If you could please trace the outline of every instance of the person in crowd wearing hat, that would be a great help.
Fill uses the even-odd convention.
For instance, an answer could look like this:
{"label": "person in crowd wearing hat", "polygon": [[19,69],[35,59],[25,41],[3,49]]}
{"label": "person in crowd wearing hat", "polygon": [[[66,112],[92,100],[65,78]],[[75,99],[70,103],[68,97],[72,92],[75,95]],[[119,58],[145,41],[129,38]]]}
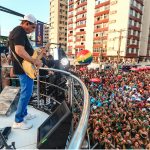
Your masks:
{"label": "person in crowd wearing hat", "polygon": [[28,77],[23,69],[22,64],[22,62],[24,59],[28,61],[37,66],[38,69],[42,64],[42,61],[37,59],[34,59],[32,58],[33,52],[34,51],[27,37],[27,34],[29,34],[32,32],[34,32],[37,24],[37,20],[33,15],[29,14],[26,14],[23,19],[19,19],[21,20],[21,24],[13,29],[10,34],[9,37],[9,42],[10,48],[12,52],[12,57],[13,73],[19,78],[21,89],[20,97],[16,113],[15,117],[15,121],[13,125],[13,128],[16,129],[30,129],[32,126],[33,125],[25,120],[29,120],[35,118],[35,116],[37,115],[28,113],[27,108],[27,106],[31,96],[33,87],[33,79],[32,79]]}

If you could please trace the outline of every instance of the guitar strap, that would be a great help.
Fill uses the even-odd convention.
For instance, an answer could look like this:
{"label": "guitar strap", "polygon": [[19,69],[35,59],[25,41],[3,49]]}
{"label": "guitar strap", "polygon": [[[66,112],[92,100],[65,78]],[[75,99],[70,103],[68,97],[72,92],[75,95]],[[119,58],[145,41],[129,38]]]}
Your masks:
{"label": "guitar strap", "polygon": [[20,66],[23,70],[27,76],[29,75],[25,72],[25,71],[23,67],[18,59],[15,54],[11,49],[10,47],[10,50],[12,53],[14,57]]}

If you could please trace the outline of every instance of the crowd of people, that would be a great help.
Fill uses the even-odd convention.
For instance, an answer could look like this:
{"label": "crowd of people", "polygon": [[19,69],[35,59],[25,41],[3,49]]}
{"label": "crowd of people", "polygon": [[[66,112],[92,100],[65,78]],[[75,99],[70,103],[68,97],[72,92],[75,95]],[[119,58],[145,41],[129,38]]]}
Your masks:
{"label": "crowd of people", "polygon": [[[75,72],[85,84],[89,92],[90,98],[90,115],[88,123],[88,132],[89,132],[91,148],[93,147],[97,149],[150,149],[150,87],[150,71],[132,72],[126,72],[122,71],[119,75],[115,74],[115,70],[105,70],[100,73],[96,70],[85,67],[86,70],[80,71],[81,66],[77,66],[76,72],[73,67],[69,69]],[[76,86],[75,91],[75,96],[79,101],[80,106],[79,108],[77,102],[75,103],[74,112],[77,123],[83,106],[83,92],[80,87]],[[95,78],[101,79],[99,83],[94,83],[89,80]],[[74,124],[76,127],[76,123],[74,120]]]}

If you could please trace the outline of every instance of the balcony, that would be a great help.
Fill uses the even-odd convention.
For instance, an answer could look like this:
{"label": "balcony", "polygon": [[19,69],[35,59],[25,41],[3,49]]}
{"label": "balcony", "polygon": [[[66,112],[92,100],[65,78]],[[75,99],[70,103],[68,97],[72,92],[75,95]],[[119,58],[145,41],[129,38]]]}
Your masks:
{"label": "balcony", "polygon": [[131,39],[140,40],[140,37],[132,35],[128,35],[128,38]]}
{"label": "balcony", "polygon": [[[98,57],[99,57],[100,53],[98,52],[93,52],[93,56]],[[106,53],[102,53],[102,56],[106,56],[108,54]]]}
{"label": "balcony", "polygon": [[82,3],[78,5],[77,4],[77,8],[87,5],[87,1],[86,1]]}
{"label": "balcony", "polygon": [[93,45],[93,48],[102,48],[100,47],[104,48],[107,48],[107,44],[102,44],[104,45],[101,44],[99,45]]}
{"label": "balcony", "polygon": [[143,14],[141,10],[131,4],[130,8],[140,13],[141,14]]}
{"label": "balcony", "polygon": [[73,42],[73,40],[68,40],[68,42]]}
{"label": "balcony", "polygon": [[72,24],[73,22],[74,21],[69,21],[68,24]]}
{"label": "balcony", "polygon": [[95,17],[105,14],[107,14],[111,11],[110,10],[106,10],[101,12],[95,13]]}
{"label": "balcony", "polygon": [[86,17],[81,17],[83,18],[76,19],[76,22],[84,20],[86,20]]}
{"label": "balcony", "polygon": [[73,33],[69,33],[71,34],[68,34],[68,36],[73,36]]}
{"label": "balcony", "polygon": [[71,8],[68,10],[69,12],[74,10],[74,8]]}
{"label": "balcony", "polygon": [[72,14],[67,17],[69,18],[73,17],[73,14]]}
{"label": "balcony", "polygon": [[137,53],[136,54],[126,53],[125,59],[126,58],[138,58],[139,57]]}
{"label": "balcony", "polygon": [[108,2],[104,2],[95,6],[95,9],[106,5],[110,4],[110,1],[106,1]]}
{"label": "balcony", "polygon": [[[76,42],[80,42],[82,40],[80,39],[76,39]],[[85,38],[83,38],[82,41],[85,41]]]}
{"label": "balcony", "polygon": [[130,48],[137,48],[138,50],[139,46],[140,45],[137,45],[127,44],[127,47]]}
{"label": "balcony", "polygon": [[105,19],[97,21],[94,22],[94,25],[104,23],[109,22],[109,18],[107,19]]}
{"label": "balcony", "polygon": [[83,13],[86,13],[87,11],[87,9],[80,11],[75,14],[78,15]]}
{"label": "balcony", "polygon": [[[102,37],[95,37],[94,36],[93,41],[97,40],[101,40]],[[103,36],[103,39],[108,39],[108,36]]]}
{"label": "balcony", "polygon": [[72,46],[68,46],[68,48],[72,48]]}
{"label": "balcony", "polygon": [[76,26],[76,30],[78,28],[86,27],[86,24],[82,24],[84,25],[80,25]]}
{"label": "balcony", "polygon": [[75,1],[71,1],[70,3],[69,1],[69,5],[73,4],[74,2]]}
{"label": "balcony", "polygon": [[67,55],[73,55],[72,52],[68,52]]}
{"label": "balcony", "polygon": [[86,34],[86,31],[82,31],[80,32],[76,32],[76,35],[79,35]]}
{"label": "balcony", "polygon": [[147,50],[150,50],[150,47],[147,47]]}
{"label": "balcony", "polygon": [[104,31],[108,31],[108,27],[104,28],[102,28],[94,29],[94,33]]}
{"label": "balcony", "polygon": [[73,27],[69,27],[68,30],[73,30]]}
{"label": "balcony", "polygon": [[75,48],[85,48],[85,45],[76,45]]}
{"label": "balcony", "polygon": [[132,29],[137,31],[141,31],[140,28],[130,25],[129,24],[129,29]]}
{"label": "balcony", "polygon": [[129,18],[138,22],[142,23],[141,19],[139,19],[131,15],[130,14]]}

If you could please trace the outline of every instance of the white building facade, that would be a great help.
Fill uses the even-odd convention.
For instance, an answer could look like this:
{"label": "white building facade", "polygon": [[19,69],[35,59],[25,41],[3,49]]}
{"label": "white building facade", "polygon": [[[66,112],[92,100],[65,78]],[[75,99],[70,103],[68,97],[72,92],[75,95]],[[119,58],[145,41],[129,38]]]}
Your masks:
{"label": "white building facade", "polygon": [[[96,1],[90,0],[69,0],[68,7],[68,25],[67,32],[68,40],[67,38],[68,43],[67,48],[68,48],[67,53],[69,55],[73,55],[78,53],[81,49],[86,49],[92,52],[94,60],[97,61],[102,51],[103,60],[111,59],[116,61],[117,57],[118,50],[120,47],[120,58],[123,60],[129,59],[135,61],[139,59],[150,59],[150,43],[149,33],[150,19],[150,10],[149,8],[150,4],[150,0],[94,0]],[[119,36],[121,36],[120,45],[119,44]]]}

